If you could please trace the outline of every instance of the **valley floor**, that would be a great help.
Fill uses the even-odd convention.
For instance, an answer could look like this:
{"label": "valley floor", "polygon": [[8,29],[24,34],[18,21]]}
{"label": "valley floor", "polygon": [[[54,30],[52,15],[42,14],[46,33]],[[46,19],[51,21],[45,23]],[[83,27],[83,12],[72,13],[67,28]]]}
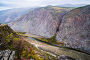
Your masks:
{"label": "valley floor", "polygon": [[50,45],[36,40],[33,38],[31,37],[40,38],[42,37],[34,35],[29,34],[25,35],[28,37],[26,38],[24,38],[24,40],[35,46],[37,48],[41,50],[42,51],[44,51],[52,55],[53,56],[57,57],[61,55],[63,55],[70,56],[70,57],[82,60],[90,60],[90,55],[80,52],[77,51],[64,48],[62,48]]}

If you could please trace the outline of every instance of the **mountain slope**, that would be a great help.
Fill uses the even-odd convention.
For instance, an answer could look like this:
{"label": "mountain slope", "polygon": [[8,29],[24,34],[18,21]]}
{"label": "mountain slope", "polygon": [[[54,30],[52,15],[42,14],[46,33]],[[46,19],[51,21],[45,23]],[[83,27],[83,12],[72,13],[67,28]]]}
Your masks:
{"label": "mountain slope", "polygon": [[89,52],[90,52],[90,5],[86,6],[78,8],[77,8],[69,12],[63,17],[62,22],[59,28],[59,32],[57,34],[57,40],[59,40],[59,41],[64,43],[65,45],[65,46],[74,48],[82,50]]}
{"label": "mountain slope", "polygon": [[[6,60],[10,59],[11,60],[11,58],[17,60],[26,60],[30,59],[37,60],[56,60],[57,58],[46,52],[42,51],[38,49],[33,45],[24,40],[26,38],[21,35],[18,35],[21,33],[14,32],[8,25],[4,24],[3,24],[1,25],[0,26],[0,60],[5,59]],[[14,53],[15,51],[15,55]]]}
{"label": "mountain slope", "polygon": [[29,11],[30,11],[30,8],[13,8],[15,9],[11,9],[0,11],[0,23],[7,23],[12,21],[16,19],[25,14]]}
{"label": "mountain slope", "polygon": [[21,18],[9,24],[11,25],[9,26],[13,27],[11,28],[17,31],[21,31],[29,33],[38,35],[46,37],[50,37],[54,35],[56,33],[58,25],[60,24],[58,23],[62,21],[61,20],[64,14],[68,12],[68,11],[72,9],[66,8],[62,8],[50,6],[48,6],[46,7],[38,8],[21,17]]}

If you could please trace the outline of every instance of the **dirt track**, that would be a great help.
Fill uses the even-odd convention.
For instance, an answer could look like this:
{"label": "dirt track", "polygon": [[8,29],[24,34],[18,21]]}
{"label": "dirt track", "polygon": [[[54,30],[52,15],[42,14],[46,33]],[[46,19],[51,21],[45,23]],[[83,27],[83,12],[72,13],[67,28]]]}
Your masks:
{"label": "dirt track", "polygon": [[[39,49],[53,54],[54,55],[58,56],[61,55],[66,55],[77,59],[86,60],[90,60],[90,55],[88,55],[84,53],[78,52],[73,50],[62,48],[57,47],[49,45],[45,43],[38,41],[33,38],[31,38],[30,36],[27,38],[24,39],[31,44],[32,44]],[[36,37],[40,37],[38,36],[36,36]],[[34,37],[35,37],[35,36],[34,36]]]}

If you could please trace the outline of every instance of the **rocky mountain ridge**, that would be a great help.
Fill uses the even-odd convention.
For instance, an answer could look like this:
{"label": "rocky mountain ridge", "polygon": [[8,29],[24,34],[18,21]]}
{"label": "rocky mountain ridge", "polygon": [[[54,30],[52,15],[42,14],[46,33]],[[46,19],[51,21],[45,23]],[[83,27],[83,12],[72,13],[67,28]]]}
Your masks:
{"label": "rocky mountain ridge", "polygon": [[52,7],[48,7],[36,9],[23,16],[19,19],[11,23],[10,24],[11,28],[17,31],[20,31],[29,33],[38,35],[48,38],[54,35],[54,34],[58,35],[56,37],[58,38],[55,38],[61,42],[63,42],[66,47],[69,47],[82,50],[85,51],[90,52],[90,46],[89,48],[90,42],[90,30],[89,32],[90,28],[90,10],[89,12],[90,8],[90,5],[82,7],[80,7],[72,10],[70,9],[64,8]]}
{"label": "rocky mountain ridge", "polygon": [[29,8],[15,8],[11,9],[5,10],[0,11],[0,23],[7,23],[11,22],[20,17],[27,13],[29,13],[27,12],[34,9],[32,8],[33,9]]}
{"label": "rocky mountain ridge", "polygon": [[65,46],[77,49],[88,51],[90,54],[90,46],[89,48],[90,44],[90,4],[89,6],[85,6],[80,8],[75,9],[69,12],[63,17],[61,25],[59,27],[59,32],[57,32],[57,38],[55,39],[59,40],[59,41],[64,43],[65,45]]}
{"label": "rocky mountain ridge", "polygon": [[[67,8],[63,8],[48,6],[48,7],[38,8],[32,11],[31,11],[27,14],[23,16],[19,19],[18,19],[15,21],[11,23],[10,24],[11,28],[17,31],[21,31],[26,32],[33,34],[34,34],[42,36],[47,37],[47,38],[52,36],[56,33],[58,25],[61,23],[58,23],[62,21],[61,20],[64,14],[66,13],[70,10],[72,9]],[[28,28],[29,27],[31,28]]]}

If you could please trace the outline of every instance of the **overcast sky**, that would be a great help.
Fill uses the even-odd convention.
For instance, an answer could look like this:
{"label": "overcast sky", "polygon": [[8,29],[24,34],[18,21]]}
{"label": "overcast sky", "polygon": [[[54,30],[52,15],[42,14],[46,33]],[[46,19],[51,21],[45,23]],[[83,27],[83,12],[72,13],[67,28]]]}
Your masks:
{"label": "overcast sky", "polygon": [[29,7],[34,7],[43,6],[52,5],[56,5],[69,4],[90,4],[90,0],[0,0],[0,10],[8,9],[12,8],[16,8]]}

